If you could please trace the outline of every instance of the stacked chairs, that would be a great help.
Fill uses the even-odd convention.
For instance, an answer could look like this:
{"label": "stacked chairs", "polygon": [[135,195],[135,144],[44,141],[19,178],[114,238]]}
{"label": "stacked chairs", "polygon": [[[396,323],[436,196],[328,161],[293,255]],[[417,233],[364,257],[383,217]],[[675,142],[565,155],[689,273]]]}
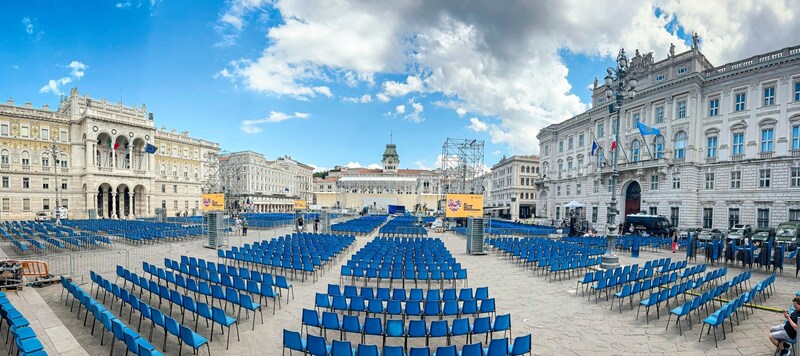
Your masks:
{"label": "stacked chairs", "polygon": [[84,325],[85,328],[89,313],[93,314],[92,329],[91,334],[93,335],[95,324],[99,321],[103,328],[101,332],[101,345],[103,344],[106,330],[110,333],[112,338],[111,353],[113,354],[114,346],[117,339],[126,346],[128,352],[132,352],[136,355],[161,355],[149,341],[139,335],[138,332],[127,326],[100,302],[84,291],[76,284],[61,276],[61,286],[68,292],[65,301],[65,307],[69,300],[71,295],[73,297],[70,306],[70,311],[72,311],[76,300],[79,304],[77,318],[80,319],[81,308],[85,308]]}
{"label": "stacked chairs", "polygon": [[371,280],[376,281],[379,287],[382,281],[388,280],[390,289],[395,282],[400,282],[405,289],[407,282],[413,281],[414,287],[418,287],[423,282],[430,288],[432,282],[437,282],[441,290],[448,281],[454,286],[461,280],[468,286],[468,279],[467,270],[462,267],[445,247],[442,241],[437,238],[393,238],[377,237],[354,254],[341,269],[341,284],[346,277],[351,277],[353,285],[359,279],[363,279],[365,285]]}
{"label": "stacked chairs", "polygon": [[327,331],[338,332],[340,340],[345,340],[348,333],[360,334],[362,344],[367,336],[376,336],[382,338],[384,346],[387,338],[403,338],[407,348],[409,338],[414,339],[424,338],[426,346],[430,345],[430,338],[445,338],[447,346],[451,345],[452,338],[464,336],[467,343],[472,342],[475,335],[484,335],[487,341],[497,333],[502,332],[504,337],[511,332],[511,314],[498,315],[493,318],[487,316],[474,318],[471,324],[469,318],[460,318],[451,320],[393,319],[383,319],[375,317],[366,317],[360,328],[354,328],[360,321],[357,316],[345,315],[340,319],[339,314],[326,311],[321,315],[314,309],[302,309],[301,330],[305,329],[309,335],[309,328],[319,328],[319,335],[327,337]]}
{"label": "stacked chairs", "polygon": [[333,224],[331,227],[331,231],[335,233],[347,233],[363,235],[370,233],[380,226],[385,223],[388,216],[386,215],[370,215],[339,223]]}
{"label": "stacked chairs", "polygon": [[249,266],[253,268],[260,267],[262,271],[271,268],[274,274],[280,268],[282,275],[290,271],[295,279],[297,272],[301,273],[304,282],[307,273],[312,275],[316,282],[317,273],[321,268],[337,258],[340,254],[351,246],[355,240],[354,236],[340,235],[312,234],[302,233],[279,237],[268,241],[257,242],[252,245],[246,244],[241,247],[233,247],[229,250],[218,250],[218,257],[232,263]]}
{"label": "stacked chairs", "polygon": [[9,355],[16,346],[17,350],[17,354],[36,356],[47,355],[42,344],[31,327],[29,322],[13,305],[5,293],[0,291],[0,329],[4,322],[7,326],[6,344],[9,340],[9,335],[14,341],[8,347]]}
{"label": "stacked chairs", "polygon": [[275,278],[270,274],[250,270],[245,267],[237,268],[233,266],[208,262],[202,259],[196,259],[192,257],[181,256],[181,262],[165,258],[164,260],[166,268],[173,271],[167,271],[156,266],[143,262],[144,271],[158,277],[160,279],[198,294],[208,295],[212,292],[211,283],[227,288],[233,288],[241,292],[248,293],[253,297],[258,297],[260,304],[264,298],[273,300],[273,316],[275,312],[275,304],[281,309],[281,293],[275,290],[287,289],[287,303],[288,301],[288,290],[292,287],[282,275]]}
{"label": "stacked chairs", "polygon": [[[413,347],[409,349],[407,346],[392,346],[384,345],[381,353],[376,345],[360,343],[355,348],[350,341],[333,340],[332,344],[329,344],[324,336],[307,335],[307,339],[303,339],[301,333],[284,329],[283,336],[283,344],[284,354],[286,349],[304,354],[319,355],[380,355],[432,355],[429,347]],[[488,343],[488,347],[484,347],[482,342],[463,345],[459,352],[455,345],[441,346],[436,348],[434,355],[462,355],[466,356],[479,355],[509,355],[513,356],[530,354],[531,350],[531,334],[516,337],[511,344],[508,338],[493,339]]]}
{"label": "stacked chairs", "polygon": [[713,326],[714,333],[715,347],[718,347],[716,327],[722,326],[724,340],[726,337],[725,328],[724,324],[726,319],[730,320],[731,331],[733,331],[733,321],[732,316],[737,314],[737,324],[739,323],[738,316],[738,311],[744,304],[747,297],[748,293],[745,293],[725,304],[715,312],[703,320],[698,341],[701,341],[702,337],[702,333],[706,324],[709,325],[709,331]]}
{"label": "stacked chairs", "polygon": [[[148,339],[152,339],[152,335],[157,325],[164,330],[164,342],[162,347],[165,353],[167,339],[170,334],[174,336],[178,339],[180,345],[184,343],[192,347],[195,351],[204,345],[209,348],[210,355],[210,346],[207,339],[190,329],[184,324],[185,314],[181,313],[182,317],[180,322],[170,316],[172,308],[170,308],[170,315],[166,315],[158,308],[153,307],[149,304],[141,300],[133,293],[129,293],[126,289],[122,288],[99,275],[92,272],[92,282],[98,286],[97,293],[103,290],[103,298],[105,301],[107,293],[111,295],[111,309],[113,310],[113,303],[115,299],[120,299],[120,314],[127,304],[130,308],[129,318],[128,323],[130,323],[135,310],[139,312],[139,320],[136,332],[140,332],[142,323],[145,319],[149,319],[151,323],[151,329]],[[197,306],[191,300],[191,308],[188,301],[184,303],[186,309],[196,310]],[[95,311],[93,306],[93,312],[95,316],[93,323],[100,319],[97,317],[97,313],[103,311]],[[195,331],[200,318],[196,318]],[[129,344],[126,339],[126,344],[131,345]]]}
{"label": "stacked chairs", "polygon": [[[212,288],[210,308],[207,303],[198,302],[190,296],[151,280],[146,283],[144,278],[118,266],[118,277],[122,268],[121,278],[131,282],[135,288],[137,284],[140,289],[138,298],[142,298],[144,290],[149,292],[148,300],[152,301],[154,295],[159,298],[158,307],[159,309],[165,302],[169,304],[170,315],[175,306],[180,308],[183,320],[187,311],[195,314],[196,326],[200,317],[219,325],[221,329],[226,326],[229,330],[228,345],[230,341],[230,330],[235,323],[237,334],[239,340],[239,328],[238,319],[227,315],[228,302],[234,310],[239,306],[239,317],[241,317],[241,309],[253,310],[254,306],[246,304],[241,295],[232,288],[226,288],[223,292],[222,288]],[[116,284],[100,281],[104,285],[104,289],[110,289],[114,295],[113,290],[119,288],[120,299],[125,300],[124,296],[135,293],[126,291],[124,283],[122,288],[116,287]],[[219,308],[214,305],[214,299],[219,300]],[[213,327],[210,338],[213,342]],[[255,323],[255,313],[253,317]]]}

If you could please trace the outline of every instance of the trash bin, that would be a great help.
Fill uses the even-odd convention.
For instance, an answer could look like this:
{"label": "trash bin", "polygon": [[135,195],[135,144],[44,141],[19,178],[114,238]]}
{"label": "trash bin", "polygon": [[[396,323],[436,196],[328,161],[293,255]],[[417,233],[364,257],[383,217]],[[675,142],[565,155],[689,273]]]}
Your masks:
{"label": "trash bin", "polygon": [[639,243],[638,239],[634,238],[633,242],[631,246],[631,256],[634,258],[638,258],[639,256]]}

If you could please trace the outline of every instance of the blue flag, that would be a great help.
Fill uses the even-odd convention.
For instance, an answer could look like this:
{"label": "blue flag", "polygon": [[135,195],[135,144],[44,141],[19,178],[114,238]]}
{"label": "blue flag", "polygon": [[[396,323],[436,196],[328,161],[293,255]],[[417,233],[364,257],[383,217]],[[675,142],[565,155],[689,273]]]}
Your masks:
{"label": "blue flag", "polygon": [[650,127],[642,123],[637,121],[637,125],[640,132],[642,136],[651,135],[658,135],[661,133],[659,129],[654,127]]}
{"label": "blue flag", "polygon": [[590,154],[592,156],[594,156],[596,151],[597,151],[598,147],[599,147],[596,141],[597,140],[593,141],[593,142]]}
{"label": "blue flag", "polygon": [[147,144],[145,150],[146,153],[153,154],[157,151],[158,148],[156,146],[149,144]]}

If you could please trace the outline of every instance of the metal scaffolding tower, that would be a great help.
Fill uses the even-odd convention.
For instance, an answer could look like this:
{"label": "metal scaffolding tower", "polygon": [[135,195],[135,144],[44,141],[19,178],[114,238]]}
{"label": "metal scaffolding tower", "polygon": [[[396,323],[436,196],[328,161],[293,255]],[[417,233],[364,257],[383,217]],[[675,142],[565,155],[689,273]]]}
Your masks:
{"label": "metal scaffolding tower", "polygon": [[[446,194],[482,194],[482,183],[479,177],[483,173],[484,147],[484,141],[473,139],[459,139],[447,138],[443,146],[441,161],[442,179],[440,205],[444,203]],[[444,207],[440,206],[440,210]]]}
{"label": "metal scaffolding tower", "polygon": [[204,155],[204,171],[202,191],[204,193],[216,193],[221,191],[220,178],[220,164],[219,162],[220,154],[225,151],[218,152],[214,151],[207,151]]}

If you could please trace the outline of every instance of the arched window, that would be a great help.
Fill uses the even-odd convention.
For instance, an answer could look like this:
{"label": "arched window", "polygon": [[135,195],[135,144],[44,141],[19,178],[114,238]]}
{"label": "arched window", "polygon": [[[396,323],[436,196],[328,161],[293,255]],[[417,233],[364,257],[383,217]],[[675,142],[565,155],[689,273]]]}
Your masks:
{"label": "arched window", "polygon": [[195,168],[194,171],[194,177],[195,179],[199,179],[199,172],[197,168]]}
{"label": "arched window", "polygon": [[49,155],[46,153],[44,153],[41,158],[41,165],[44,167],[49,167],[50,165],[49,161],[50,163]]}
{"label": "arched window", "polygon": [[10,160],[9,155],[9,151],[7,150],[2,150],[0,153],[0,163],[5,164],[9,164]]}
{"label": "arched window", "polygon": [[63,168],[68,168],[69,164],[68,160],[68,156],[66,154],[62,154],[59,159],[60,166]]}
{"label": "arched window", "polygon": [[177,178],[178,176],[178,170],[177,166],[172,166],[172,174],[173,178]]}
{"label": "arched window", "polygon": [[167,176],[166,175],[166,165],[162,164],[160,166],[160,175],[163,177]]}
{"label": "arched window", "polygon": [[631,158],[632,162],[638,162],[640,159],[640,142],[638,139],[634,139],[631,144]]}
{"label": "arched window", "polygon": [[542,174],[545,178],[546,177],[549,169],[549,164],[547,162],[543,162],[545,163],[542,163]]}
{"label": "arched window", "polygon": [[664,145],[664,137],[661,135],[657,135],[653,140],[653,152],[655,159],[659,159],[663,157]]}
{"label": "arched window", "polygon": [[23,166],[29,166],[30,164],[30,155],[27,151],[23,151],[21,155],[21,162]]}
{"label": "arched window", "polygon": [[677,159],[685,159],[685,151],[687,140],[687,134],[683,131],[679,131],[675,136],[674,145],[674,149],[675,153],[674,158]]}
{"label": "arched window", "polygon": [[603,148],[598,148],[596,151],[596,166],[599,168],[604,166],[605,162],[604,152]]}
{"label": "arched window", "polygon": [[188,180],[189,174],[188,168],[184,168],[183,173],[184,178]]}

